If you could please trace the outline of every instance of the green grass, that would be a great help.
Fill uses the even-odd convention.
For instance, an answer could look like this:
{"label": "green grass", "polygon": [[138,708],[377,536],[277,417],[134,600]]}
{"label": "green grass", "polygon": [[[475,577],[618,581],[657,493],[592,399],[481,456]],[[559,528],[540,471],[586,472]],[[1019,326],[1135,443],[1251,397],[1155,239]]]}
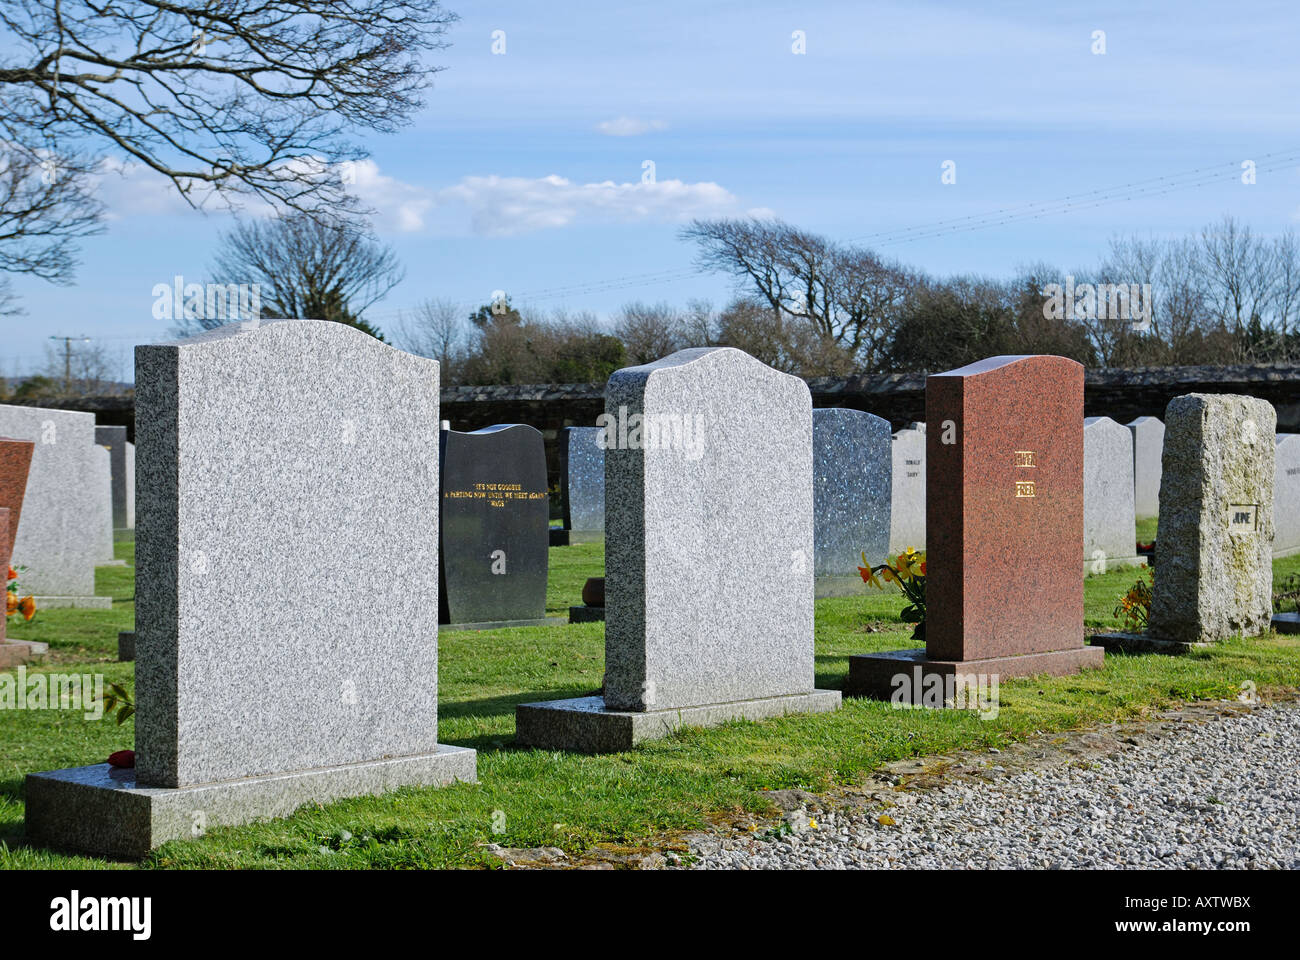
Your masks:
{"label": "green grass", "polygon": [[[839,713],[736,723],[710,730],[689,730],[630,752],[596,758],[513,747],[515,703],[585,694],[599,688],[603,669],[603,624],[472,632],[443,632],[440,638],[440,741],[477,748],[480,783],[351,800],[302,810],[288,819],[212,831],[203,839],[171,842],[140,865],[149,867],[228,868],[421,868],[492,865],[481,849],[487,842],[513,846],[553,845],[578,853],[595,844],[634,848],[665,832],[694,828],[741,811],[767,811],[763,788],[799,787],[814,790],[854,783],[883,762],[920,754],[1002,745],[1028,735],[1135,717],[1180,700],[1234,697],[1246,679],[1262,690],[1300,687],[1300,639],[1276,636],[1234,641],[1187,657],[1111,656],[1104,669],[1076,676],[1008,681],[1000,686],[1000,714],[989,721],[967,711],[899,711],[882,702],[847,700]],[[113,750],[132,746],[132,723],[91,722],[67,710],[0,713],[0,867],[121,867],[95,858],[69,857],[22,846],[22,775],[26,772],[100,762]],[[868,594],[816,601],[816,673],[819,687],[839,687],[844,680],[849,654],[912,646],[897,594]],[[118,682],[131,683],[132,664],[110,664],[118,630],[132,624],[130,569],[101,568],[99,589],[115,596],[113,611],[46,611],[12,633],[50,641],[60,670],[80,661]],[[585,578],[602,573],[603,552],[599,544],[552,549],[547,612],[561,615],[578,597]],[[1137,573],[1131,568],[1085,579],[1086,623],[1091,627],[1118,627],[1109,611]],[[1298,555],[1275,563],[1276,577],[1300,570]]]}

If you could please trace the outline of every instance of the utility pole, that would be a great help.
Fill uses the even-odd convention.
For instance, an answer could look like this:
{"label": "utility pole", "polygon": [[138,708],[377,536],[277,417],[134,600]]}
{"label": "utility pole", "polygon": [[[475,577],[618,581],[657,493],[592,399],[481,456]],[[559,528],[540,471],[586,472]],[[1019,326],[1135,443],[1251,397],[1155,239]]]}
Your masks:
{"label": "utility pole", "polygon": [[51,340],[60,340],[64,341],[65,353],[65,378],[64,385],[65,395],[70,396],[72,392],[71,387],[71,344],[73,341],[84,342],[90,342],[91,338],[84,336],[63,336],[55,335],[50,337]]}

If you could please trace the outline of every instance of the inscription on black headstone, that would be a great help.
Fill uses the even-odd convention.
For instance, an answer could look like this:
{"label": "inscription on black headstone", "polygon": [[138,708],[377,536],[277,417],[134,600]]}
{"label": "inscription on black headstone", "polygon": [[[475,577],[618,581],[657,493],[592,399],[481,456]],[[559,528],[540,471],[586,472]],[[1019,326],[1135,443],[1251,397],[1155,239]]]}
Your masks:
{"label": "inscription on black headstone", "polygon": [[539,620],[545,617],[549,512],[543,435],[530,425],[498,425],[471,432],[441,430],[440,477],[439,623],[476,623]]}

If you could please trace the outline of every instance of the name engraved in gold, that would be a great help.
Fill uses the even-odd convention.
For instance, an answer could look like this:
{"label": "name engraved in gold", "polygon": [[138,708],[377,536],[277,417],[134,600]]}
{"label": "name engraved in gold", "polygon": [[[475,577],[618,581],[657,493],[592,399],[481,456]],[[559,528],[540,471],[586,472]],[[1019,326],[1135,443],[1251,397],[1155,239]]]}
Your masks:
{"label": "name engraved in gold", "polygon": [[1020,450],[1015,451],[1016,467],[1027,467],[1031,468],[1036,467],[1035,451],[1029,450]]}
{"label": "name engraved in gold", "polygon": [[1036,496],[1035,482],[1031,481],[1015,481],[1015,496],[1018,498],[1032,498]]}

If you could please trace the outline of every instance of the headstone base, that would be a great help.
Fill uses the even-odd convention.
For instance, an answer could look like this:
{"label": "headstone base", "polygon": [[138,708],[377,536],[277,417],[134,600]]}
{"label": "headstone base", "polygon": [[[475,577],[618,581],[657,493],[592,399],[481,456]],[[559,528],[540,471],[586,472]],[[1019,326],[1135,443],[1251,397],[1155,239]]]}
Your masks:
{"label": "headstone base", "polygon": [[549,527],[549,547],[567,546],[570,545],[570,531],[561,528],[553,527]]}
{"label": "headstone base", "polygon": [[545,617],[547,618],[504,621],[445,624],[439,624],[439,630],[485,630],[505,628],[541,626],[554,626],[565,625],[570,621],[561,617]]}
{"label": "headstone base", "polygon": [[814,579],[814,598],[853,596],[863,594],[864,584],[860,576],[819,576]]}
{"label": "headstone base", "polygon": [[127,565],[127,561],[123,559],[119,559],[115,558],[110,560],[102,560],[96,561],[94,565],[97,567],[111,566],[112,567],[124,567]]}
{"label": "headstone base", "polygon": [[814,690],[810,693],[644,712],[606,710],[602,696],[596,696],[516,705],[516,742],[522,746],[586,753],[624,752],[645,741],[666,737],[681,728],[715,726],[737,719],[759,720],[788,714],[832,712],[841,706],[840,691]]}
{"label": "headstone base", "polygon": [[44,658],[48,651],[48,644],[30,641],[23,641],[5,640],[0,643],[0,668],[7,668],[32,663]]}
{"label": "headstone base", "polygon": [[131,662],[135,660],[135,650],[136,636],[135,632],[119,632],[118,637],[118,662]]}
{"label": "headstone base", "polygon": [[1164,640],[1145,634],[1114,632],[1094,635],[1089,639],[1093,645],[1102,647],[1113,653],[1155,653],[1173,655],[1181,655],[1197,650],[1211,647],[1216,644],[1205,642],[1198,643]]}
{"label": "headstone base", "polygon": [[1272,615],[1271,624],[1273,630],[1279,633],[1288,634],[1295,634],[1300,633],[1300,613],[1281,613]]}
{"label": "headstone base", "polygon": [[569,623],[604,622],[606,618],[604,606],[594,606],[578,605],[569,607]]}
{"label": "headstone base", "polygon": [[1102,574],[1119,569],[1150,566],[1149,556],[1144,554],[1139,554],[1128,557],[1105,557],[1104,568],[1094,560],[1084,560],[1082,567],[1084,577],[1096,574]]}
{"label": "headstone base", "polygon": [[35,596],[35,600],[38,610],[47,609],[66,609],[73,608],[77,609],[110,610],[112,606],[112,597],[84,596]]}
{"label": "headstone base", "polygon": [[960,661],[929,660],[923,648],[849,656],[849,676],[843,689],[846,695],[891,701],[900,687],[896,680],[900,675],[907,678],[913,696],[907,702],[924,703],[925,688],[930,677],[938,676],[943,681],[955,676],[998,676],[999,682],[1004,678],[1042,675],[1062,676],[1077,673],[1084,669],[1102,667],[1105,653],[1100,647],[1082,646],[1067,650]]}
{"label": "headstone base", "polygon": [[476,783],[476,750],[439,744],[432,753],[177,788],[142,787],[136,784],[135,771],[102,764],[27,775],[26,780],[26,841],[41,846],[126,859],[141,859],[151,850],[171,840],[198,836],[209,827],[245,824],[259,819],[286,817],[305,804],[386,793],[404,787],[436,787],[458,781]]}

